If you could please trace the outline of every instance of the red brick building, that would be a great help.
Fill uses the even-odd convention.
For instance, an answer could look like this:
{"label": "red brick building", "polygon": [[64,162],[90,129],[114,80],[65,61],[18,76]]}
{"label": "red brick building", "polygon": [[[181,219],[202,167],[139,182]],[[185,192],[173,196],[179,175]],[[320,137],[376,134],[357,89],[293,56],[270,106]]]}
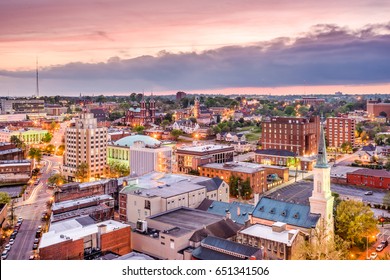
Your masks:
{"label": "red brick building", "polygon": [[356,146],[355,139],[355,128],[356,120],[354,119],[338,117],[331,117],[327,119],[326,128],[326,132],[328,143],[328,147],[333,148],[340,148],[343,143],[348,142],[352,144],[352,148]]}
{"label": "red brick building", "polygon": [[95,253],[99,253],[104,254],[108,252],[112,252],[119,255],[124,255],[132,251],[131,242],[131,229],[129,225],[111,220],[95,224],[92,219],[83,217],[84,218],[74,219],[71,224],[66,220],[67,225],[65,226],[58,223],[52,226],[49,232],[43,234],[39,246],[39,258],[42,260],[82,260],[88,258]]}
{"label": "red brick building", "polygon": [[386,189],[390,189],[390,172],[384,170],[362,169],[355,170],[357,171],[347,173],[347,184],[351,184],[353,185],[370,187],[375,188]]}
{"label": "red brick building", "polygon": [[381,112],[385,112],[387,115],[387,117],[390,117],[390,103],[382,103],[377,100],[367,100],[367,111],[368,115],[370,118],[374,117],[378,117]]}
{"label": "red brick building", "polygon": [[155,101],[152,97],[149,101],[149,106],[147,106],[144,97],[143,98],[140,103],[140,107],[138,108],[131,108],[126,112],[125,121],[126,124],[132,126],[132,127],[141,125],[143,126],[146,124],[151,122],[154,123],[156,119],[156,112]]}
{"label": "red brick building", "polygon": [[272,117],[263,120],[262,125],[262,134],[261,143],[263,149],[275,149],[291,151],[299,156],[307,156],[316,154],[317,150],[317,143],[320,133],[320,121],[319,117],[303,118],[305,117]]}

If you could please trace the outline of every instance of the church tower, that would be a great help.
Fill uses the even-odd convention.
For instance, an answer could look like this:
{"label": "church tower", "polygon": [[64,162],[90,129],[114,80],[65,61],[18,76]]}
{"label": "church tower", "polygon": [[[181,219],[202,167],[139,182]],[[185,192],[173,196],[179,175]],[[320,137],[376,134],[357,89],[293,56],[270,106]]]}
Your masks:
{"label": "church tower", "polygon": [[195,97],[194,106],[193,115],[195,118],[199,118],[200,114],[200,102],[198,97]]}
{"label": "church tower", "polygon": [[325,138],[323,124],[321,120],[320,125],[320,137],[318,145],[318,152],[316,164],[313,170],[314,175],[313,177],[314,181],[314,185],[312,195],[309,199],[310,205],[310,212],[320,214],[323,222],[327,230],[333,231],[333,227],[334,223],[333,218],[333,211],[334,199],[331,194],[330,185],[330,167],[328,164],[326,150]]}
{"label": "church tower", "polygon": [[153,92],[149,101],[149,103],[150,119],[152,123],[155,123],[156,117],[156,112],[155,101],[153,97]]}
{"label": "church tower", "polygon": [[141,116],[141,120],[140,125],[144,125],[146,122],[146,103],[145,98],[143,93],[142,98],[142,99],[140,103],[141,107],[140,110]]}

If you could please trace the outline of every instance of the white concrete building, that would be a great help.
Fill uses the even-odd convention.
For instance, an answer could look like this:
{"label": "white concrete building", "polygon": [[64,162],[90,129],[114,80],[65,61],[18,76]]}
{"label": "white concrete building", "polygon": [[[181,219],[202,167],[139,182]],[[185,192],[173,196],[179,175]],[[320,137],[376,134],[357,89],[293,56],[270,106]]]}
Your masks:
{"label": "white concrete building", "polygon": [[82,163],[88,163],[88,168],[87,177],[89,182],[101,177],[104,173],[107,159],[106,155],[107,149],[107,127],[98,127],[96,118],[93,117],[93,114],[85,112],[81,114],[79,119],[76,119],[76,122],[66,129],[65,136],[65,151],[64,158],[63,173],[69,181],[75,181],[76,179],[75,173],[78,166]]}

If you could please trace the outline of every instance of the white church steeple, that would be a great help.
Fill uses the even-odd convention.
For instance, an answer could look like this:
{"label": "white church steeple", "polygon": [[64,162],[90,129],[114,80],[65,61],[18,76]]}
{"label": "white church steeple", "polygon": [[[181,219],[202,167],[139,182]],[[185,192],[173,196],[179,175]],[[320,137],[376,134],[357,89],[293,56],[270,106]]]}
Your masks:
{"label": "white church steeple", "polygon": [[327,159],[325,139],[323,124],[321,119],[320,126],[320,137],[318,145],[318,152],[316,164],[314,167],[314,174],[313,178],[314,180],[314,184],[313,188],[312,195],[309,199],[310,203],[310,212],[320,214],[325,226],[333,232],[333,212],[334,198],[331,194],[330,185],[330,167],[328,164]]}

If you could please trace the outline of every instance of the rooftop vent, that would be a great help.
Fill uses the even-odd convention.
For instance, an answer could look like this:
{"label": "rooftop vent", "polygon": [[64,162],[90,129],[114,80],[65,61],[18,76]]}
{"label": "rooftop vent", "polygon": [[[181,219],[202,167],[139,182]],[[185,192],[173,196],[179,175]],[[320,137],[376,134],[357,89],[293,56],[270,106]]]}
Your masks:
{"label": "rooftop vent", "polygon": [[259,211],[263,212],[264,210],[264,206],[261,206],[259,209]]}
{"label": "rooftop vent", "polygon": [[287,216],[287,211],[285,210],[280,214],[285,217]]}
{"label": "rooftop vent", "polygon": [[275,208],[272,208],[269,213],[274,214],[275,214]]}
{"label": "rooftop vent", "polygon": [[296,219],[300,218],[299,217],[299,213],[297,213],[299,212],[295,213],[293,217]]}

